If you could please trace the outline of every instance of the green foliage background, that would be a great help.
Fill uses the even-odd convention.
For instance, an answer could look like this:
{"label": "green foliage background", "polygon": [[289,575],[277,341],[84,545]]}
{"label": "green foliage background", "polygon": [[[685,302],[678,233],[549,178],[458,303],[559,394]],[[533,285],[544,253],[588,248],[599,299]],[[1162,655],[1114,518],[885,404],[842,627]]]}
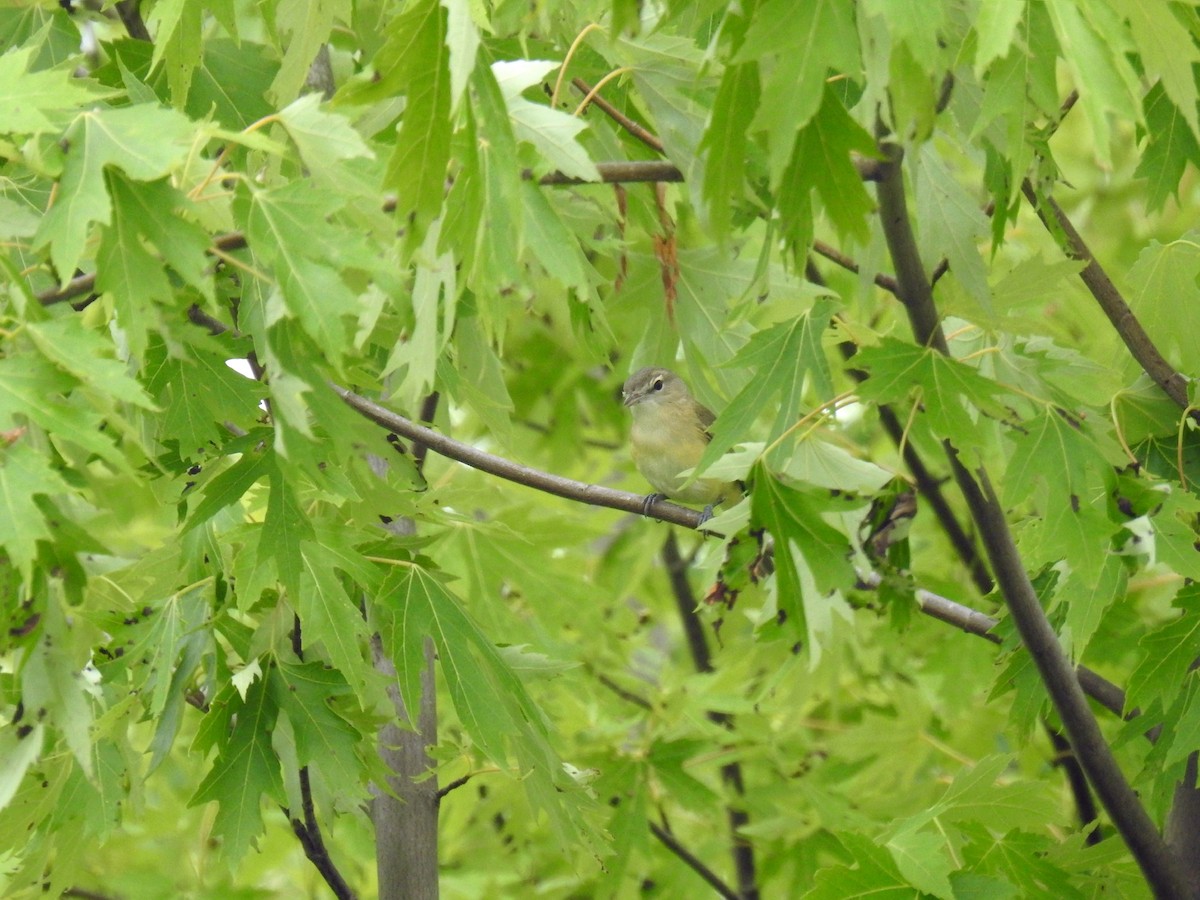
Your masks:
{"label": "green foliage background", "polygon": [[[1023,180],[1059,199],[1171,364],[1186,376],[1200,369],[1195,179],[1200,21],[1193,3],[1128,0],[836,0],[724,3],[153,0],[140,6],[153,41],[132,40],[108,9],[68,13],[49,1],[0,8],[0,594],[0,879],[15,896],[80,886],[126,896],[261,896],[324,891],[280,810],[301,808],[298,769],[307,765],[331,856],[364,897],[376,878],[367,786],[382,779],[375,734],[392,712],[369,642],[377,633],[413,709],[426,635],[440,655],[439,780],[473,777],[440,805],[442,891],[448,897],[698,895],[703,882],[647,829],[659,822],[731,884],[725,806],[745,808],[763,896],[1139,897],[1147,888],[1118,837],[1088,847],[1041,726],[1046,694],[1005,620],[1001,651],[914,612],[911,587],[925,587],[1005,618],[998,595],[981,596],[930,511],[922,506],[890,593],[856,591],[860,520],[906,469],[876,414],[887,403],[904,423],[905,440],[944,475],[943,438],[992,474],[1045,605],[1070,654],[1126,688],[1135,723],[1101,714],[1122,765],[1160,825],[1200,734],[1197,518],[1197,456],[1190,425],[1134,362],[1020,192]],[[767,525],[781,554],[775,577],[743,586],[734,606],[702,605],[715,671],[695,671],[659,554],[668,525],[535,492],[431,455],[424,466],[337,397],[332,380],[412,416],[437,391],[434,428],[537,469],[643,492],[627,458],[618,386],[635,367],[672,364],[719,414],[708,463],[753,479],[753,498],[713,524],[729,534]],[[914,344],[901,304],[872,280],[891,267],[866,168],[884,131],[899,145],[925,271],[949,261],[934,290],[954,360]],[[597,163],[666,158],[682,183],[601,185]],[[663,141],[660,155],[594,106],[577,115],[576,77]],[[723,568],[725,542],[682,537],[699,597]],[[327,45],[337,89],[329,100],[303,90],[312,60]],[[805,276],[814,241],[852,257],[857,274],[816,258],[820,281]],[[735,760],[744,772],[745,797],[735,797],[719,772]],[[403,518],[416,525],[406,536],[379,527]],[[854,346],[858,385],[840,353]],[[590,184],[543,184],[553,172]],[[249,357],[255,378],[225,364]]]}

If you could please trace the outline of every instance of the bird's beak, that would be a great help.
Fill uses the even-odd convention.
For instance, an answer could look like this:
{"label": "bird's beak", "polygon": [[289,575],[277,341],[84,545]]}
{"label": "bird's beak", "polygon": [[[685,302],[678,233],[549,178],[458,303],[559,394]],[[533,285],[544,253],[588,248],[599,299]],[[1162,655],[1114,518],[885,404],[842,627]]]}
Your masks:
{"label": "bird's beak", "polygon": [[622,392],[622,398],[624,407],[629,407],[635,404],[640,399],[640,395],[634,393]]}

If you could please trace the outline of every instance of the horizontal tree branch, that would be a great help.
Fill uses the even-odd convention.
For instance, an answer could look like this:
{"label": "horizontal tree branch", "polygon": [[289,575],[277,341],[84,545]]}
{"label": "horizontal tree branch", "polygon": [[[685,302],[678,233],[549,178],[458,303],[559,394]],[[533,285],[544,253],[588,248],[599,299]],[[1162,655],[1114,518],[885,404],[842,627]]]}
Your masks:
{"label": "horizontal tree branch", "polygon": [[436,453],[501,478],[558,496],[592,505],[606,507],[638,514],[646,513],[653,518],[694,529],[700,525],[703,513],[663,500],[656,500],[647,506],[645,495],[622,491],[582,482],[534,469],[485,452],[418,424],[347,389],[333,384],[333,389],[347,404],[370,420],[398,434],[423,444]]}

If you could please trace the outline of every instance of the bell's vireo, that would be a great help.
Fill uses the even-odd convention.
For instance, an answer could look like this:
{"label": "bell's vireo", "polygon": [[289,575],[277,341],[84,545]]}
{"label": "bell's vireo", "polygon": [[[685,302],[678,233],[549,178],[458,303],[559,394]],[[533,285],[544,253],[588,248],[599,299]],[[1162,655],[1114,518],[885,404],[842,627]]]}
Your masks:
{"label": "bell's vireo", "polygon": [[715,414],[694,399],[684,381],[671,371],[660,367],[645,367],[632,374],[623,386],[623,403],[632,412],[631,454],[636,467],[657,492],[647,497],[647,505],[661,497],[691,504],[705,504],[705,517],[711,516],[714,503],[739,498],[740,492],[735,484],[711,478],[698,478],[690,481],[680,473],[694,467],[700,460],[711,438],[708,429],[715,418]]}

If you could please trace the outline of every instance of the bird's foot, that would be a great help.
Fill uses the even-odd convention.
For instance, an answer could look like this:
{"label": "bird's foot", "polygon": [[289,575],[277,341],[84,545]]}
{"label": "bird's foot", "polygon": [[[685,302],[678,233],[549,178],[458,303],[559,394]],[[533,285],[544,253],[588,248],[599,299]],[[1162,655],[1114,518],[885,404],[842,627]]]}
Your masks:
{"label": "bird's foot", "polygon": [[697,523],[697,527],[698,527],[714,517],[713,504],[710,503],[704,507],[701,513],[700,518]]}
{"label": "bird's foot", "polygon": [[651,507],[660,500],[666,499],[666,495],[661,493],[650,493],[644,499],[642,505],[642,514],[647,517],[651,517]]}

